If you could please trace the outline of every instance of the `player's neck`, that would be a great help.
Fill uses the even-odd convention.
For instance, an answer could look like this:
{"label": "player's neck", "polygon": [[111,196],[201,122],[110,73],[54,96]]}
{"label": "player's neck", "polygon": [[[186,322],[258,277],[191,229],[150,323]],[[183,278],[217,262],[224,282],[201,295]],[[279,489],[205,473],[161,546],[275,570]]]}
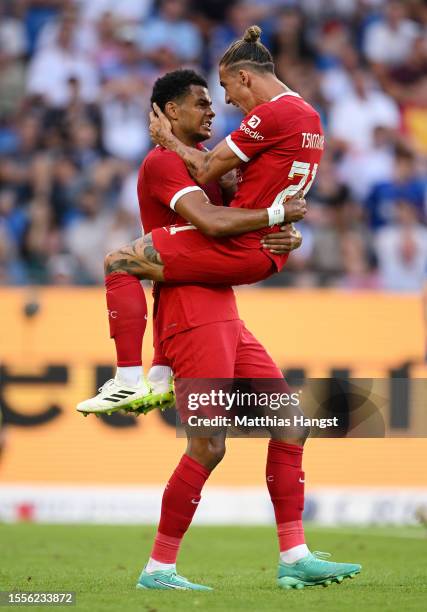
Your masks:
{"label": "player's neck", "polygon": [[269,101],[273,98],[285,92],[291,91],[291,89],[282,82],[273,74],[268,74],[258,78],[257,78],[253,84],[252,91],[255,102],[255,106]]}
{"label": "player's neck", "polygon": [[191,147],[196,147],[196,142],[187,134],[181,131],[177,126],[173,126],[173,133],[177,139],[181,141],[184,144]]}

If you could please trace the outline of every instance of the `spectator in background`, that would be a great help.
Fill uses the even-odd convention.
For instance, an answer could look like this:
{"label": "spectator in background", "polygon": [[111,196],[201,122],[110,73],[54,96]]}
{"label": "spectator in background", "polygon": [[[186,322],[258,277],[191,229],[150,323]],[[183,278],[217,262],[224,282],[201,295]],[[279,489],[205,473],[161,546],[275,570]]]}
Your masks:
{"label": "spectator in background", "polygon": [[188,17],[188,7],[187,0],[161,0],[158,15],[149,19],[143,27],[140,41],[141,47],[149,60],[158,66],[170,68],[173,66],[177,67],[183,63],[189,63],[196,62],[201,53],[202,47],[202,40],[198,30]]}
{"label": "spectator in background", "polygon": [[411,52],[413,44],[419,32],[419,28],[416,23],[407,18],[407,4],[401,0],[387,0],[384,7],[384,12],[383,19],[377,22],[372,23],[366,30],[363,48],[365,55],[369,61],[375,65],[396,66],[404,63]]}
{"label": "spectator in background", "polygon": [[379,230],[376,237],[375,244],[378,263],[379,275],[382,287],[387,290],[398,291],[408,291],[421,292],[427,267],[427,228],[419,223],[419,210],[410,202],[402,200],[397,203],[394,223]]}
{"label": "spectator in background", "polygon": [[380,280],[374,268],[372,255],[369,248],[368,240],[359,233],[350,231],[343,234],[340,241],[340,250],[342,255],[343,269],[343,274],[337,286],[347,289],[380,289]]}
{"label": "spectator in background", "polygon": [[111,81],[105,89],[101,109],[103,122],[102,127],[102,142],[107,153],[120,159],[137,162],[141,159],[150,146],[150,141],[147,122],[147,116],[149,109],[147,98],[143,96],[143,90],[140,83],[130,78]]}
{"label": "spectator in background", "polygon": [[14,247],[18,248],[22,240],[27,224],[27,214],[22,207],[17,206],[17,200],[16,193],[10,189],[4,189],[0,191],[0,220],[3,230],[3,235],[7,234],[7,238],[13,242]]}
{"label": "spectator in background", "polygon": [[121,62],[121,52],[120,43],[117,37],[118,22],[111,12],[104,12],[94,24],[94,28],[96,29],[97,45],[92,56],[101,81],[101,83],[113,77],[116,73],[117,68]]}
{"label": "spectator in background", "polygon": [[17,251],[16,246],[11,239],[6,226],[1,217],[0,218],[0,286],[8,285],[23,284],[28,281],[22,262],[17,257]]}
{"label": "spectator in background", "polygon": [[21,254],[26,264],[29,284],[46,284],[49,282],[48,265],[48,260],[51,255],[59,251],[60,247],[60,235],[55,225],[51,209],[47,200],[41,196],[31,201],[28,208],[28,223],[21,248]]}
{"label": "spectator in background", "polygon": [[[321,65],[320,78],[320,85],[322,94],[325,100],[332,104],[353,95],[354,90],[353,83],[351,76],[359,67],[359,57],[357,51],[347,37],[341,38],[341,35],[335,46],[333,55],[329,47],[329,58],[325,62],[326,58],[323,54]],[[325,51],[324,45],[322,45],[321,53]]]}
{"label": "spectator in background", "polygon": [[82,21],[92,23],[97,23],[107,13],[111,15],[114,19],[119,20],[123,23],[138,24],[148,17],[154,4],[153,0],[79,0],[81,11]]}
{"label": "spectator in background", "polygon": [[341,161],[337,166],[337,176],[341,182],[348,186],[353,197],[360,202],[365,202],[376,184],[387,182],[391,182],[393,176],[395,157],[395,134],[388,129],[379,125],[373,129],[373,142],[371,147],[365,151],[348,151]]}
{"label": "spectator in background", "polygon": [[27,50],[27,42],[25,30],[21,21],[15,17],[7,14],[5,10],[5,6],[0,5],[0,115],[0,119],[14,112],[23,96],[25,91],[25,73],[24,56]]}
{"label": "spectator in background", "polygon": [[0,184],[14,190],[20,200],[24,205],[41,183],[43,176],[41,165],[45,156],[41,148],[41,128],[40,121],[34,116],[18,116],[15,127],[15,141],[16,145],[10,155],[0,160]]}
{"label": "spectator in background", "polygon": [[135,238],[141,235],[141,230],[142,230],[137,192],[138,173],[138,169],[130,166],[123,181],[118,199],[119,207],[127,213],[137,233]]}
{"label": "spectator in background", "polygon": [[111,214],[103,209],[100,194],[91,186],[87,186],[81,193],[78,203],[80,215],[65,231],[65,244],[69,252],[74,258],[78,265],[83,284],[93,284],[102,283],[104,275],[103,264],[103,258],[108,248],[106,244],[106,237],[111,221]]}
{"label": "spectator in background", "polygon": [[23,6],[25,10],[23,23],[24,23],[26,31],[28,43],[28,50],[30,57],[33,53],[38,37],[44,26],[54,21],[65,4],[64,0],[26,0]]}
{"label": "spectator in background", "polygon": [[64,23],[68,26],[71,43],[70,45],[75,52],[87,56],[92,54],[97,43],[96,30],[90,22],[82,19],[78,4],[65,0],[62,11],[57,18],[51,20],[45,24],[37,36],[35,52],[39,53],[43,50],[56,47],[58,41],[61,36],[61,31],[64,27]]}
{"label": "spectator in background", "polygon": [[140,227],[135,228],[133,219],[125,210],[111,211],[103,208],[102,193],[90,184],[82,191],[79,201],[79,205],[81,216],[72,223],[65,231],[65,243],[68,251],[73,257],[77,265],[79,276],[82,284],[99,284],[103,282],[104,276],[104,267],[103,262],[105,254],[134,239],[140,232]]}
{"label": "spectator in background", "polygon": [[75,161],[69,156],[62,154],[53,159],[50,168],[49,184],[50,186],[50,204],[55,224],[60,227],[64,227],[71,223],[79,216],[79,212],[76,203],[84,183],[84,179]]}
{"label": "spectator in background", "polygon": [[412,152],[402,147],[398,147],[395,155],[394,170],[392,179],[380,182],[374,185],[366,201],[366,209],[370,226],[373,230],[377,230],[385,224],[394,222],[397,209],[396,206],[398,201],[403,200],[412,204],[418,212],[418,218],[424,222],[426,219],[424,207],[425,190],[426,190],[425,182],[417,176],[416,159]]}
{"label": "spectator in background", "polygon": [[[317,81],[319,76],[313,74],[312,62],[314,58],[313,50],[307,39],[307,32],[303,15],[296,6],[280,7],[272,27],[272,34],[270,47],[275,58],[278,77],[284,80],[300,93],[306,100],[315,105],[315,96],[304,87],[303,77],[309,73],[311,80]],[[296,83],[292,82],[297,79]]]}
{"label": "spectator in background", "polygon": [[370,149],[373,143],[373,136],[375,128],[380,125],[393,131],[397,131],[400,123],[400,117],[398,108],[393,99],[375,88],[371,75],[365,70],[359,68],[352,74],[353,93],[336,101],[331,109],[329,117],[329,125],[330,135],[335,139],[336,143],[343,151],[352,150],[364,152]]}
{"label": "spectator in background", "polygon": [[419,154],[427,156],[427,40],[426,42],[426,63],[424,76],[422,77],[408,89],[408,93],[402,106],[402,127],[404,135],[407,137],[410,143]]}
{"label": "spectator in background", "polygon": [[116,79],[131,78],[144,84],[144,80],[152,74],[156,70],[145,61],[146,58],[139,45],[139,30],[136,26],[130,25],[115,27],[113,35],[116,46],[117,55],[114,63],[111,62],[108,73],[103,73],[104,82],[109,82]]}
{"label": "spectator in background", "polygon": [[74,35],[76,23],[74,19],[66,17],[61,19],[56,38],[48,47],[42,49],[36,53],[30,64],[29,69],[27,89],[29,94],[41,96],[49,106],[64,108],[71,99],[70,79],[75,79],[79,81],[82,100],[86,102],[94,102],[97,96],[99,89],[98,74],[87,56],[73,48]]}
{"label": "spectator in background", "polygon": [[[97,149],[97,155],[100,148],[100,135],[101,119],[99,105],[91,103],[86,103],[81,99],[80,84],[76,77],[69,78],[70,100],[65,108],[49,108],[44,111],[44,124],[48,133],[57,144],[47,142],[46,144],[48,149],[70,149],[71,143],[75,138],[74,133],[76,126],[91,124],[93,132],[89,138],[91,142],[85,143],[85,149],[89,146]],[[86,139],[89,135],[88,130],[86,132]]]}

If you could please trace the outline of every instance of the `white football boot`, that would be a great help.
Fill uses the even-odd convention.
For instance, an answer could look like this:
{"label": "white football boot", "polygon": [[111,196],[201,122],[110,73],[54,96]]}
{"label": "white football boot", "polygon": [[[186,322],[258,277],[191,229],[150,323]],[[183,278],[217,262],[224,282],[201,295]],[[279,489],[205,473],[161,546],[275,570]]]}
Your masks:
{"label": "white football boot", "polygon": [[143,377],[138,384],[134,386],[122,383],[117,377],[109,380],[103,386],[99,388],[99,393],[95,396],[81,402],[77,406],[77,411],[81,413],[85,416],[89,414],[105,414],[109,415],[120,410],[135,411],[142,413],[146,412],[145,407],[152,395],[151,387]]}

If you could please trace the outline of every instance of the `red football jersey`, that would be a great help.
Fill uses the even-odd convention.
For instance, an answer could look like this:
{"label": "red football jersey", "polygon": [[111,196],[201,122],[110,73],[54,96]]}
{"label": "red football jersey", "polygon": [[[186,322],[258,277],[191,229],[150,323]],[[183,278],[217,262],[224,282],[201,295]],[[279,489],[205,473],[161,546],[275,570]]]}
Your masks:
{"label": "red football jersey", "polygon": [[[302,189],[306,195],[313,182],[324,150],[324,137],[319,114],[295,92],[284,92],[271,100],[256,107],[244,118],[239,127],[226,138],[227,144],[242,161],[239,171],[240,176],[236,195],[230,205],[234,207],[263,208],[270,206],[280,193],[288,199]],[[235,237],[237,243],[251,244],[256,247],[262,235],[272,231],[271,227],[266,229]]]}
{"label": "red football jersey", "polygon": [[[234,293],[231,287],[200,285],[176,285],[160,284],[161,291],[155,291],[156,329],[160,341],[179,332],[208,323],[239,319]],[[138,197],[142,224],[145,233],[164,226],[178,224],[187,224],[186,220],[179,216],[174,209],[179,197],[191,191],[201,189],[190,176],[184,163],[178,155],[161,147],[155,147],[146,157],[141,166],[138,179]],[[213,204],[222,205],[222,194],[218,183],[214,182],[202,187]]]}

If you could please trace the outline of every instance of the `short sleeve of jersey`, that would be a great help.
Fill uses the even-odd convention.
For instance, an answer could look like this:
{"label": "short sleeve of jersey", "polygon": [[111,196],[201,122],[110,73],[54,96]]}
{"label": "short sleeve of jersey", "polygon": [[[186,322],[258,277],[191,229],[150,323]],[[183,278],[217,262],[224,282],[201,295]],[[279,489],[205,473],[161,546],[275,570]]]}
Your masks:
{"label": "short sleeve of jersey", "polygon": [[256,108],[245,117],[238,128],[226,137],[226,142],[231,149],[242,161],[247,162],[256,155],[276,144],[280,137],[277,121],[274,114],[267,104],[263,104]]}
{"label": "short sleeve of jersey", "polygon": [[152,196],[166,206],[175,210],[176,204],[180,198],[187,193],[202,189],[192,178],[188,172],[184,163],[176,153],[169,151],[163,151],[161,155],[152,158],[147,161],[145,169],[146,183]]}

